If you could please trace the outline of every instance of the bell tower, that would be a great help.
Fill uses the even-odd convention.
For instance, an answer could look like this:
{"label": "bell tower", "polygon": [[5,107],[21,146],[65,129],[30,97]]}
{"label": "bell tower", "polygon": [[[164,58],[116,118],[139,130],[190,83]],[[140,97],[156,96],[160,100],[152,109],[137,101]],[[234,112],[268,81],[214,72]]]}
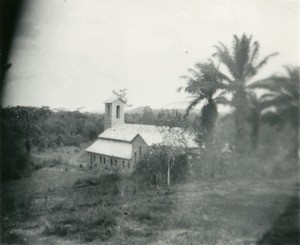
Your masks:
{"label": "bell tower", "polygon": [[105,130],[114,126],[118,124],[123,124],[125,123],[124,118],[124,108],[126,104],[123,100],[117,97],[113,97],[106,100],[105,101],[105,111],[104,130]]}

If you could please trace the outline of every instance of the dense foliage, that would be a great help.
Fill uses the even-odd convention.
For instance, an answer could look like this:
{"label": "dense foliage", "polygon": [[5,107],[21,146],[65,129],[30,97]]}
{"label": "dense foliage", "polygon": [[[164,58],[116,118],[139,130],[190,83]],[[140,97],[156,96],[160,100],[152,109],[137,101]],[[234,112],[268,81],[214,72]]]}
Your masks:
{"label": "dense foliage", "polygon": [[40,150],[47,148],[54,148],[64,146],[78,146],[82,143],[90,141],[95,139],[99,133],[103,132],[103,116],[99,114],[81,113],[78,111],[53,111],[46,107],[39,108],[33,107],[17,107],[5,108],[1,110],[1,172],[3,180],[11,179],[20,177],[29,166],[28,159],[32,148],[36,148]]}

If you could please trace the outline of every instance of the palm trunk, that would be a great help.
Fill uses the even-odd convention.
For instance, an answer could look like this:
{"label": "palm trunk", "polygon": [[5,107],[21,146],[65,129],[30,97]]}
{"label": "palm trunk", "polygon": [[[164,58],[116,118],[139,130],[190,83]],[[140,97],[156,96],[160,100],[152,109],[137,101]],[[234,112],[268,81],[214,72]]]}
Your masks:
{"label": "palm trunk", "polygon": [[245,143],[244,141],[246,137],[246,118],[248,114],[247,95],[245,91],[241,81],[238,81],[241,83],[238,87],[234,96],[233,102],[234,108],[235,106],[234,120],[236,132],[235,139],[235,143],[237,150],[241,153],[245,152]]}
{"label": "palm trunk", "polygon": [[297,160],[299,160],[299,136],[300,136],[299,133],[299,125],[300,124],[296,125],[295,130],[296,131],[295,134],[295,141],[294,148],[292,153],[292,157]]}
{"label": "palm trunk", "polygon": [[257,149],[259,136],[259,115],[256,113],[255,112],[252,128],[251,138],[252,144],[252,149],[255,150]]}

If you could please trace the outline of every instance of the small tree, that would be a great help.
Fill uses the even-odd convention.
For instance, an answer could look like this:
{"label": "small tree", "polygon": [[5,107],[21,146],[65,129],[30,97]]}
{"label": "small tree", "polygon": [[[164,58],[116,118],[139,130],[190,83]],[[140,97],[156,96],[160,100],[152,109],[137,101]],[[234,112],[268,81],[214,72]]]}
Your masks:
{"label": "small tree", "polygon": [[127,102],[127,89],[125,88],[123,89],[119,89],[118,91],[114,90],[113,89],[113,94],[124,101],[126,104]]}
{"label": "small tree", "polygon": [[197,147],[195,142],[194,135],[189,131],[188,126],[188,122],[181,114],[177,113],[173,116],[167,112],[161,112],[158,117],[158,124],[161,125],[159,129],[162,138],[162,142],[159,146],[166,156],[167,176],[167,184],[169,188],[171,184],[171,169],[174,167],[176,158],[181,155],[185,155],[189,153],[189,147]]}
{"label": "small tree", "polygon": [[[169,187],[171,186],[172,176],[172,170],[176,164],[182,163],[187,160],[187,155],[190,149],[189,146],[197,147],[192,134],[188,129],[188,123],[186,119],[184,119],[182,115],[178,113],[174,113],[172,114],[168,111],[162,111],[158,114],[157,123],[161,138],[161,143],[151,146],[148,153],[143,158],[137,166],[135,170],[136,175],[141,175],[146,182],[153,182],[153,178],[160,180],[159,176],[163,177]],[[181,177],[176,176],[178,180]],[[184,174],[184,170],[183,172],[179,174]]]}
{"label": "small tree", "polygon": [[137,164],[133,174],[140,182],[149,185],[153,185],[162,183],[167,183],[168,186],[171,186],[171,181],[180,181],[185,179],[187,170],[187,157],[184,152],[174,150],[170,151],[170,148],[166,146],[158,144],[151,146],[147,154],[146,153],[138,164]]}

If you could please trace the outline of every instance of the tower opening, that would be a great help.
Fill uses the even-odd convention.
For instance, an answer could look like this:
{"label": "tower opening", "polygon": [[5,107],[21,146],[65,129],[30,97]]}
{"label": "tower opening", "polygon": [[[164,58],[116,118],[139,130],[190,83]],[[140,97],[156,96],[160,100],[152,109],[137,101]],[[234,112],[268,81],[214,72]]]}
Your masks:
{"label": "tower opening", "polygon": [[119,104],[116,108],[116,118],[120,118],[120,107]]}

